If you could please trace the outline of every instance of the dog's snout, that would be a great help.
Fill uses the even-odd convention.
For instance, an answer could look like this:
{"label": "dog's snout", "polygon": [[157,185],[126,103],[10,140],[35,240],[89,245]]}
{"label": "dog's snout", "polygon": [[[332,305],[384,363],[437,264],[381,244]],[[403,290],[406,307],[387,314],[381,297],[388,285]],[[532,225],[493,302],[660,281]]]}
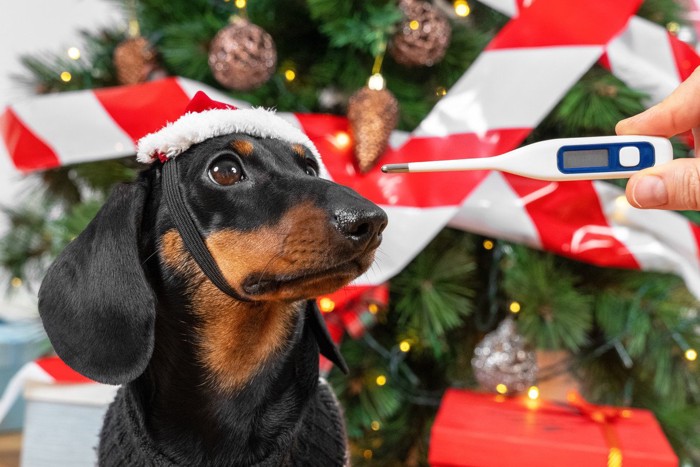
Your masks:
{"label": "dog's snout", "polygon": [[344,208],[336,209],[334,213],[334,223],[337,229],[347,238],[355,242],[364,243],[375,239],[380,240],[382,232],[387,224],[387,217],[384,211],[375,206],[361,208]]}
{"label": "dog's snout", "polygon": [[350,240],[353,249],[363,248],[368,246],[377,247],[382,239],[382,233],[388,222],[387,215],[384,211],[371,201],[361,196],[350,188],[333,184],[325,193],[325,203],[327,207],[331,223],[337,232],[341,234],[345,241]]}

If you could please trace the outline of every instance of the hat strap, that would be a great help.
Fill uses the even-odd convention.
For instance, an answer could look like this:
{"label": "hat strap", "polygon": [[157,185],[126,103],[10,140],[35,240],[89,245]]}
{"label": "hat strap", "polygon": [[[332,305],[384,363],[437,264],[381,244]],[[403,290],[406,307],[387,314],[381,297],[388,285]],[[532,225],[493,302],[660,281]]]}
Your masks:
{"label": "hat strap", "polygon": [[179,186],[177,158],[173,158],[163,164],[163,186],[166,205],[173,218],[177,230],[180,234],[186,248],[204,273],[216,287],[226,294],[240,301],[251,302],[251,300],[240,295],[232,288],[226,280],[203,240],[188,211]]}
{"label": "hat strap", "polygon": [[[224,293],[237,300],[245,302],[252,302],[252,300],[241,296],[229,285],[211,254],[188,211],[180,189],[177,162],[179,158],[173,158],[162,164],[164,198],[166,205],[173,218],[177,230],[182,238],[185,247],[203,272],[216,287]],[[306,319],[310,323],[311,329],[319,348],[320,353],[336,365],[346,374],[348,373],[347,365],[331,337],[315,300],[308,300],[306,306]]]}

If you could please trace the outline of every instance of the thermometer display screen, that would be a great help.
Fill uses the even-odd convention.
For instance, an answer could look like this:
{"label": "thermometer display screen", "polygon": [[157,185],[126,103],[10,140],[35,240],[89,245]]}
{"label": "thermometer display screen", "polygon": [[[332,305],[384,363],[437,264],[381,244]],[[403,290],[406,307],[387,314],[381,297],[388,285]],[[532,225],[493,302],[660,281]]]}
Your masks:
{"label": "thermometer display screen", "polygon": [[609,153],[608,149],[588,149],[586,150],[572,150],[563,152],[563,167],[567,169],[580,168],[594,168],[607,167],[609,164]]}

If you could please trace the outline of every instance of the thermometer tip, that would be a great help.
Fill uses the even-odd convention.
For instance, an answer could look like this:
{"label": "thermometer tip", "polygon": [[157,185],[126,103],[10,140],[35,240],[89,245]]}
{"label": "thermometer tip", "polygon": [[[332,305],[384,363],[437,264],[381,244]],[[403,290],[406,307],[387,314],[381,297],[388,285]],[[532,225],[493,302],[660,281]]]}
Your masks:
{"label": "thermometer tip", "polygon": [[396,173],[409,172],[409,164],[405,163],[403,164],[389,164],[382,166],[381,170],[385,173]]}

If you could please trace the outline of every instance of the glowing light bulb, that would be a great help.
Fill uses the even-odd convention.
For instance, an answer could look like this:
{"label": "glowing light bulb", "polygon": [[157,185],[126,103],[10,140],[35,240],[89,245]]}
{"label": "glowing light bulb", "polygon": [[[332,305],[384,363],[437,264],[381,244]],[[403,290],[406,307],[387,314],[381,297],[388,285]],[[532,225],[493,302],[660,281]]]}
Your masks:
{"label": "glowing light bulb", "polygon": [[341,131],[335,134],[332,138],[332,142],[335,147],[339,149],[345,149],[350,145],[351,141],[350,135],[346,132]]}
{"label": "glowing light bulb", "polygon": [[372,421],[370,426],[373,431],[379,431],[381,427],[381,425],[379,421],[373,420],[375,421]]}
{"label": "glowing light bulb", "polygon": [[521,311],[521,306],[518,302],[514,301],[510,304],[509,308],[510,312],[514,313],[515,314]]}
{"label": "glowing light bulb", "polygon": [[335,307],[335,302],[331,299],[327,297],[324,297],[319,300],[319,307],[323,313],[329,313],[333,311]]}
{"label": "glowing light bulb", "polygon": [[399,349],[403,352],[405,353],[409,351],[411,347],[410,343],[406,340],[403,340],[399,345]]}
{"label": "glowing light bulb", "polygon": [[471,9],[469,5],[466,0],[454,0],[453,7],[456,14],[461,17],[466,17],[471,13]]}
{"label": "glowing light bulb", "polygon": [[537,400],[539,398],[540,392],[538,387],[536,386],[531,386],[528,390],[527,396],[528,394],[529,399],[533,400]]}
{"label": "glowing light bulb", "polygon": [[245,0],[236,0],[235,2],[235,6],[240,9],[242,9],[246,7],[247,1]]}
{"label": "glowing light bulb", "polygon": [[367,85],[369,89],[377,91],[384,89],[385,85],[385,81],[383,77],[380,73],[374,73],[369,79]]}
{"label": "glowing light bulb", "polygon": [[499,394],[503,395],[507,393],[508,391],[508,389],[506,385],[502,383],[500,383],[496,386],[496,390]]}
{"label": "glowing light bulb", "polygon": [[386,376],[384,375],[378,375],[376,379],[376,384],[379,386],[383,386],[386,384],[387,380]]}
{"label": "glowing light bulb", "polygon": [[65,71],[60,74],[60,76],[61,80],[65,82],[70,82],[72,78],[71,72]]}
{"label": "glowing light bulb", "polygon": [[372,314],[377,314],[379,310],[379,306],[377,304],[373,303],[370,303],[368,307],[368,311]]}
{"label": "glowing light bulb", "polygon": [[691,348],[686,350],[684,355],[687,360],[690,361],[694,361],[696,360],[698,356],[698,352],[694,349]]}
{"label": "glowing light bulb", "polygon": [[492,250],[494,247],[494,242],[490,240],[484,240],[483,243],[483,248],[487,250]]}
{"label": "glowing light bulb", "polygon": [[409,24],[409,28],[414,31],[419,29],[420,25],[420,22],[416,20],[412,20]]}
{"label": "glowing light bulb", "polygon": [[373,455],[373,451],[369,449],[367,449],[363,451],[363,457],[368,460],[372,459]]}
{"label": "glowing light bulb", "polygon": [[292,69],[286,69],[284,73],[285,79],[289,82],[293,81],[296,77],[296,72]]}
{"label": "glowing light bulb", "polygon": [[81,55],[80,50],[76,47],[71,47],[67,50],[67,54],[69,58],[73,60],[77,60],[79,59]]}

